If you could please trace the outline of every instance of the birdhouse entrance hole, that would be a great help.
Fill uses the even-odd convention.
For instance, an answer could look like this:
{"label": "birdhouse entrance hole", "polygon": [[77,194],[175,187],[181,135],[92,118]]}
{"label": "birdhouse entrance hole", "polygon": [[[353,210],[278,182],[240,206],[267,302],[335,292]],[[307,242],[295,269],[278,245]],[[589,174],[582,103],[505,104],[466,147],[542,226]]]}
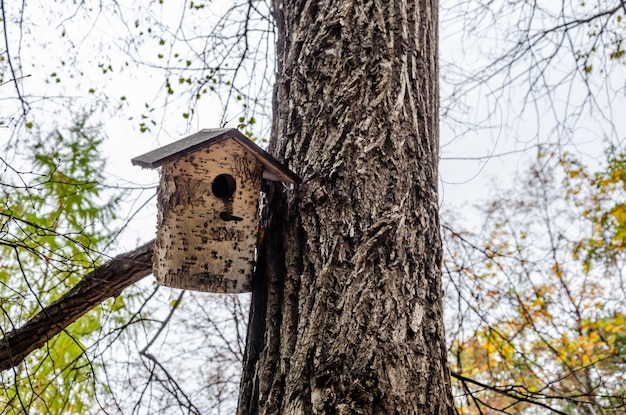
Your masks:
{"label": "birdhouse entrance hole", "polygon": [[236,181],[231,175],[227,174],[219,174],[214,180],[212,184],[212,191],[215,196],[220,199],[230,199],[234,193],[236,189]]}

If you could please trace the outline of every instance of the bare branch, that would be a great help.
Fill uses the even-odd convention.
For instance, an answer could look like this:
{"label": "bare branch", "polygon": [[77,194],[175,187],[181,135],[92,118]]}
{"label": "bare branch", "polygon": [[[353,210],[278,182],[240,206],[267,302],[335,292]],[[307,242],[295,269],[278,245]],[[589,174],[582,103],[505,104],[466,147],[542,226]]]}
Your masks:
{"label": "bare branch", "polygon": [[5,9],[5,5],[4,0],[0,0],[0,5],[3,28],[5,40],[5,44],[7,59],[8,64],[12,75],[12,79],[15,85],[16,92],[19,100],[22,106],[23,116],[26,116],[28,109],[28,104],[22,95],[22,94],[17,82],[20,79],[25,78],[22,76],[17,76],[11,57],[9,49],[9,45],[7,23],[7,19]]}
{"label": "bare branch", "polygon": [[512,390],[506,390],[499,388],[471,379],[453,371],[450,371],[451,376],[463,382],[464,384],[467,383],[473,384],[485,389],[491,390],[498,393],[514,399],[517,401],[521,401],[525,402],[542,407],[551,411],[557,414],[566,415],[565,413],[536,400],[531,399],[523,395]]}
{"label": "bare branch", "polygon": [[59,299],[44,309],[20,328],[6,333],[0,342],[0,372],[19,365],[29,353],[42,346],[54,336],[108,298],[117,296],[127,287],[140,280],[151,273],[154,239],[132,251],[120,255],[84,276],[80,282]]}

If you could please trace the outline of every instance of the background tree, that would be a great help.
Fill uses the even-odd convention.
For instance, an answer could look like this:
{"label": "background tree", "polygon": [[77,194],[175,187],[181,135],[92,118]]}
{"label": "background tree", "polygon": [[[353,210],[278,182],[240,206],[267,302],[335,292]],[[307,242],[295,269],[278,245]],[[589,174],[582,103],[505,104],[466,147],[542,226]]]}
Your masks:
{"label": "background tree", "polygon": [[[99,150],[102,140],[95,126],[90,126],[86,117],[78,120],[70,130],[51,133],[41,145],[32,149],[34,173],[14,171],[3,159],[3,173],[0,177],[0,187],[2,191],[2,206],[0,212],[0,293],[2,313],[2,333],[4,340],[8,332],[16,329],[35,315],[42,305],[56,300],[70,287],[77,283],[85,269],[103,261],[98,250],[115,229],[107,229],[101,225],[113,219],[118,199],[103,198],[101,167],[103,163]],[[90,334],[101,328],[100,313],[112,304],[99,305],[101,301],[95,304],[97,310],[75,323],[71,329],[55,332],[60,334],[54,338],[43,336],[44,341],[50,339],[47,350],[40,350],[30,356],[11,376],[3,376],[4,412],[10,413],[19,408],[18,412],[80,412],[94,397],[93,385],[80,380],[90,377],[94,367],[84,354],[84,345],[74,337],[74,333]],[[11,361],[10,349],[3,347],[0,354]]]}
{"label": "background tree", "polygon": [[484,205],[484,222],[481,234],[455,231],[445,225],[448,257],[446,262],[447,292],[451,300],[449,327],[453,335],[451,368],[459,381],[458,392],[466,396],[458,408],[465,413],[530,413],[537,404],[556,413],[579,414],[606,414],[623,412],[626,405],[624,394],[626,356],[623,330],[625,322],[624,259],[624,200],[626,188],[623,155],[612,154],[604,171],[593,174],[572,158],[560,159],[556,153],[543,153],[529,170],[526,182],[514,193]]}
{"label": "background tree", "polygon": [[[617,111],[623,101],[623,70],[624,4],[618,1],[579,2],[544,5],[524,1],[515,3],[491,2],[488,8],[472,1],[442,12],[444,29],[462,20],[467,36],[453,53],[466,55],[466,59],[454,59],[443,49],[443,85],[457,99],[443,103],[444,132],[449,125],[464,140],[491,138],[491,146],[480,155],[470,148],[465,163],[480,174],[487,162],[511,169],[512,156],[526,152],[532,157],[516,158],[517,172],[507,186],[503,180],[487,199],[476,204],[480,224],[466,233],[458,214],[447,219],[444,236],[449,250],[445,276],[453,368],[460,408],[473,413],[533,413],[539,403],[565,413],[620,413],[623,409],[622,379],[624,370],[620,341],[599,327],[608,323],[611,330],[622,330],[624,292],[621,286],[623,263],[618,243],[608,243],[610,235],[620,235],[620,210],[612,201],[623,199],[622,183],[601,187],[607,176],[620,177],[619,156],[624,150],[624,127]],[[447,142],[443,133],[444,172],[447,146],[454,148],[454,138]],[[489,103],[481,113],[472,109],[480,100]],[[456,122],[476,113],[470,125]],[[596,252],[595,262],[590,260],[589,252]],[[493,44],[478,39],[497,39]]]}

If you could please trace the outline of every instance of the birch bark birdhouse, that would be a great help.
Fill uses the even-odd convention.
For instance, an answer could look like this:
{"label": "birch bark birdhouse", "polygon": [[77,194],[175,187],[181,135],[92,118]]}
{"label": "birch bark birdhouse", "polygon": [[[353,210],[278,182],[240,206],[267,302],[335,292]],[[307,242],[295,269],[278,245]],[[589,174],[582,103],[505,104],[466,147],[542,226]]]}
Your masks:
{"label": "birch bark birdhouse", "polygon": [[257,241],[259,201],[261,193],[261,183],[263,179],[295,184],[300,182],[299,177],[235,129],[204,129],[199,132],[131,160],[133,164],[148,168],[162,167],[157,192],[158,217],[157,222],[157,235],[153,260],[153,272],[158,284],[170,287],[218,293],[238,293],[251,291],[255,262],[254,256]]}

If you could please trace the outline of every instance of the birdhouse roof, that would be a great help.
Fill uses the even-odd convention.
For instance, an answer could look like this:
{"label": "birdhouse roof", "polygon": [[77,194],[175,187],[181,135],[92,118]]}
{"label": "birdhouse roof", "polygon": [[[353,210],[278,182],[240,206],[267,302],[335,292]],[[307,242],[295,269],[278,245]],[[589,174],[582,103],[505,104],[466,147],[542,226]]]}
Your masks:
{"label": "birdhouse roof", "polygon": [[251,152],[263,165],[263,178],[268,180],[279,181],[289,183],[300,183],[301,179],[298,176],[236,129],[204,129],[194,134],[132,159],[132,164],[147,168],[156,168],[199,150],[207,148],[217,143],[230,139],[234,140]]}

